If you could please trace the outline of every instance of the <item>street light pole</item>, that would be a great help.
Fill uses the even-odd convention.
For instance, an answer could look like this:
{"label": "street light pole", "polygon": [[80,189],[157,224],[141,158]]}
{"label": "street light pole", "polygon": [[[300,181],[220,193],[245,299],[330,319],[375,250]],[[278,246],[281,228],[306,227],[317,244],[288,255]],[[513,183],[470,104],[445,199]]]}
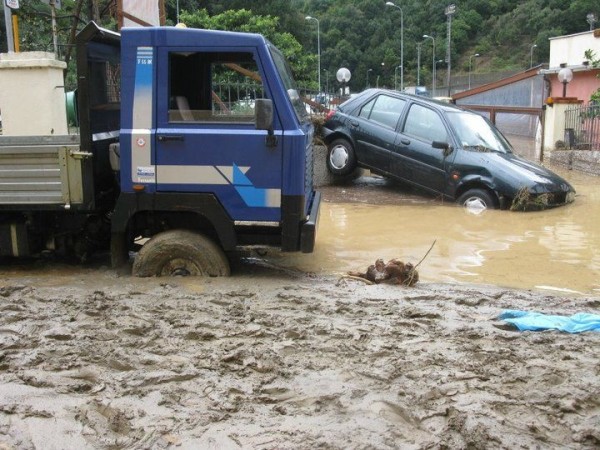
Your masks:
{"label": "street light pole", "polygon": [[417,86],[420,86],[420,65],[421,51],[421,47],[422,43],[418,42],[420,43],[417,43]]}
{"label": "street light pole", "polygon": [[530,48],[530,68],[534,67],[533,66],[533,52],[534,48],[537,48],[537,44],[532,44]]}
{"label": "street light pole", "polygon": [[319,20],[315,18],[310,16],[306,16],[305,19],[309,21],[314,20],[317,24],[317,36],[318,58],[318,69],[317,67],[318,75],[318,91],[320,94],[321,90],[321,56],[320,35],[320,25]]}
{"label": "street light pole", "polygon": [[451,95],[451,29],[452,17],[456,11],[456,4],[449,4],[445,9],[445,14],[447,17],[447,55],[446,57],[448,66],[447,67],[447,94],[449,98]]}
{"label": "street light pole", "polygon": [[424,40],[425,39],[431,39],[433,47],[432,52],[432,95],[435,96],[436,84],[436,75],[435,44],[435,38],[431,36],[427,35],[423,35]]}
{"label": "street light pole", "polygon": [[397,70],[403,67],[400,65],[395,67],[394,82],[394,89],[397,90]]}
{"label": "street light pole", "polygon": [[469,91],[471,88],[471,77],[472,63],[472,59],[473,57],[477,57],[481,56],[477,53],[472,55],[469,57],[469,70],[468,85]]}
{"label": "street light pole", "polygon": [[403,91],[404,87],[403,76],[404,71],[403,66],[403,28],[404,30],[403,23],[403,12],[402,8],[390,1],[386,2],[386,6],[389,6],[394,7],[400,10],[401,16],[401,80],[400,85],[401,89],[399,90]]}

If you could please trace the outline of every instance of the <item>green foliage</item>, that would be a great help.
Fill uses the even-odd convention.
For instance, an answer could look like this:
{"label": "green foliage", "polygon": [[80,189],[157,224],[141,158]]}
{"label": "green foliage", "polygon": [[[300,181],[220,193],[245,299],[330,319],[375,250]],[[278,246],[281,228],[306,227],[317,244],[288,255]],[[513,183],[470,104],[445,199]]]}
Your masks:
{"label": "green foliage", "polygon": [[306,52],[302,46],[291,33],[280,30],[278,17],[272,16],[255,15],[252,11],[244,9],[234,10],[228,10],[216,15],[211,16],[205,8],[192,13],[186,11],[180,12],[180,21],[184,23],[189,27],[209,29],[257,33],[261,34],[268,38],[274,45],[280,49],[289,62],[297,79],[305,85],[309,85],[316,90],[316,77],[314,69],[317,65],[316,56]]}
{"label": "green foliage", "polygon": [[[596,55],[594,51],[588,49],[585,53],[585,57],[590,63],[594,68],[600,68],[600,58]],[[600,87],[590,96],[590,102],[594,102],[596,104],[600,104]],[[597,77],[600,78],[600,73]]]}
{"label": "green foliage", "polygon": [[[303,86],[317,88],[317,23],[304,18],[309,15],[318,19],[321,50],[322,85],[329,83],[330,89],[338,88],[334,73],[341,67],[347,67],[352,73],[351,90],[356,91],[365,88],[367,72],[371,75],[370,83],[374,85],[378,75],[380,85],[393,86],[396,69],[400,64],[402,36],[404,44],[403,70],[405,85],[415,84],[417,76],[417,43],[422,42],[420,83],[431,82],[432,43],[430,39],[423,42],[423,34],[435,37],[435,60],[444,59],[446,52],[446,17],[443,10],[451,2],[447,0],[391,0],[403,10],[385,5],[385,0],[165,0],[167,24],[174,25],[177,20],[177,3],[179,7],[180,20],[193,27],[256,32],[263,34],[282,50],[290,62],[296,77]],[[534,65],[547,61],[549,53],[549,38],[589,30],[586,15],[593,12],[600,18],[600,3],[596,0],[455,0],[457,10],[452,22],[452,67],[455,74],[468,70],[468,57],[476,52],[482,54],[477,63],[477,70],[521,70],[529,67],[531,45],[537,45],[532,55]],[[49,7],[39,0],[20,0],[21,7],[19,11],[22,50],[53,50]],[[58,38],[61,57],[65,55],[77,0],[63,0],[63,8],[58,15]],[[104,14],[100,19],[101,25],[115,28],[116,21],[108,15],[115,0],[93,0]],[[92,16],[92,0],[84,0],[81,20],[77,26],[79,30]]]}

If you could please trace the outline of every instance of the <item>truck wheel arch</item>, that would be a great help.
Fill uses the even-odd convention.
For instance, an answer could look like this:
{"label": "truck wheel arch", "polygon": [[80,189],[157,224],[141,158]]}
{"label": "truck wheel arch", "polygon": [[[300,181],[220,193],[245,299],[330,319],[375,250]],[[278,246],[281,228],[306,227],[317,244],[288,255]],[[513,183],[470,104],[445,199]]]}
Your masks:
{"label": "truck wheel arch", "polygon": [[193,214],[209,223],[214,232],[217,243],[225,251],[233,251],[237,245],[237,239],[233,221],[215,197],[211,194],[152,193],[145,194],[121,193],[112,216],[111,235],[111,243],[112,263],[113,267],[117,267],[127,262],[129,249],[133,247],[133,239],[139,234],[133,225],[135,217],[144,214],[152,215],[158,217],[163,213],[168,213],[168,216],[186,215]]}

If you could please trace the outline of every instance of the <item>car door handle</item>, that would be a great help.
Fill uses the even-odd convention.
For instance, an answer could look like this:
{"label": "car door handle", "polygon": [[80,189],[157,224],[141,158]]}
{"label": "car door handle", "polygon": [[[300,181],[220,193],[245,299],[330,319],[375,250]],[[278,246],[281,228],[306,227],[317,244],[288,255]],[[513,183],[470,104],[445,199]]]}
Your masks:
{"label": "car door handle", "polygon": [[410,144],[410,140],[408,139],[401,139],[400,142],[405,145],[409,145]]}
{"label": "car door handle", "polygon": [[184,140],[184,136],[182,135],[160,135],[156,138],[161,142],[178,141],[182,142]]}
{"label": "car door handle", "polygon": [[350,121],[350,123],[353,127],[357,127],[359,126],[359,122],[357,121]]}

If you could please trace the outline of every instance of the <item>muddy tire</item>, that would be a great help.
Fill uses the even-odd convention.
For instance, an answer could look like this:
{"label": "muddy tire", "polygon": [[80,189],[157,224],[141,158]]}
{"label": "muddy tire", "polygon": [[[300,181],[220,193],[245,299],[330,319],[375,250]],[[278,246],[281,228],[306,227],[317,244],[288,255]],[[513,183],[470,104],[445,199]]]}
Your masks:
{"label": "muddy tire", "polygon": [[144,244],[134,261],[132,272],[134,276],[142,277],[157,276],[208,276],[213,277],[230,275],[230,267],[226,256],[221,248],[209,238],[194,232],[185,230],[170,230],[156,235]]}
{"label": "muddy tire", "polygon": [[352,144],[345,139],[336,139],[328,146],[327,161],[327,168],[333,175],[344,176],[351,174],[356,168],[356,158]]}
{"label": "muddy tire", "polygon": [[489,191],[482,189],[470,189],[464,193],[458,198],[457,202],[458,204],[467,208],[473,208],[482,210],[489,209],[497,209],[497,202],[494,196]]}

